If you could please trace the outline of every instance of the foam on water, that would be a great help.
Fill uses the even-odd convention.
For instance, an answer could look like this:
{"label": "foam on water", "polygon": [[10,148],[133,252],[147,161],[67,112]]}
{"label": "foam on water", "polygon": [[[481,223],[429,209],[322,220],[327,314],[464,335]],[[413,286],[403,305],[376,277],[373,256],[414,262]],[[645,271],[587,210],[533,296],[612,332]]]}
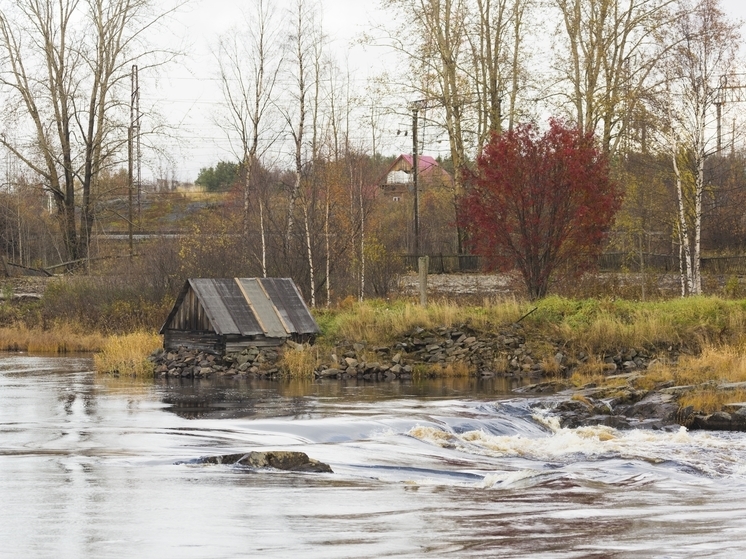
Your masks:
{"label": "foam on water", "polygon": [[[445,448],[451,448],[467,454],[502,459],[521,459],[544,464],[566,465],[583,461],[591,463],[603,460],[615,459],[641,462],[651,464],[669,464],[676,470],[687,469],[700,475],[746,478],[746,439],[741,434],[706,432],[689,432],[684,426],[673,432],[646,430],[636,430],[620,431],[607,426],[592,426],[569,429],[560,427],[556,418],[540,415],[536,415],[535,419],[552,430],[544,436],[527,436],[523,434],[496,435],[481,429],[458,433],[431,425],[413,427],[407,434],[422,441]],[[485,485],[495,485],[487,481]]]}

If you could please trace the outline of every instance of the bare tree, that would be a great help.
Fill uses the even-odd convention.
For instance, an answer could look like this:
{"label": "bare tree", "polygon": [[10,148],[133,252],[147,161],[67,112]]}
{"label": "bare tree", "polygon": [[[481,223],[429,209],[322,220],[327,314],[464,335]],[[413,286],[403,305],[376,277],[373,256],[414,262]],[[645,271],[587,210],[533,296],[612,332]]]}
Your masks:
{"label": "bare tree", "polygon": [[[449,143],[451,164],[453,168],[453,193],[455,202],[461,195],[467,174],[469,143],[466,139],[469,108],[473,103],[473,85],[469,75],[471,61],[469,45],[469,0],[384,0],[384,6],[397,11],[403,23],[396,29],[386,31],[390,46],[405,55],[408,59],[410,72],[407,87],[412,90],[411,96],[417,96],[413,101],[417,109],[434,109],[429,114],[430,118],[439,118],[438,124],[446,131]],[[462,249],[462,239],[461,228],[457,227],[459,253]]]}
{"label": "bare tree", "polygon": [[572,106],[574,119],[583,130],[599,134],[605,151],[615,152],[628,124],[625,115],[634,113],[646,90],[651,87],[649,79],[667,48],[657,41],[659,34],[671,21],[670,9],[678,0],[553,0],[553,5],[559,10],[562,20],[561,26],[566,48],[560,51],[560,72],[562,80],[570,86],[566,95]]}
{"label": "bare tree", "polygon": [[0,134],[0,142],[30,169],[42,178],[45,187],[54,197],[61,222],[66,258],[72,262],[86,257],[95,215],[94,197],[97,179],[102,170],[119,162],[122,148],[126,141],[126,103],[131,66],[147,53],[143,49],[144,33],[168,13],[151,14],[152,0],[19,0],[11,6],[0,8],[0,86],[8,107],[6,126],[22,131],[14,142],[8,134]]}
{"label": "bare tree", "polygon": [[263,276],[267,276],[266,259],[266,239],[263,200],[257,193],[257,166],[280,132],[267,126],[267,116],[275,101],[275,88],[283,59],[279,32],[270,0],[253,0],[251,10],[246,13],[241,29],[234,30],[220,40],[216,58],[218,63],[225,108],[224,119],[231,137],[237,139],[243,179],[243,218],[244,238],[248,241],[251,220],[253,212],[252,201],[258,208],[262,252],[260,260]]}
{"label": "bare tree", "polygon": [[[512,130],[517,117],[519,96],[526,71],[526,63],[527,55],[524,48],[526,34],[525,25],[527,12],[534,4],[533,0],[477,0],[471,20],[474,20],[473,29],[469,36],[473,61],[473,79],[478,108],[477,123],[478,147],[484,146],[492,132],[501,132],[504,113],[508,119],[508,129]],[[506,97],[508,106],[502,105]]]}

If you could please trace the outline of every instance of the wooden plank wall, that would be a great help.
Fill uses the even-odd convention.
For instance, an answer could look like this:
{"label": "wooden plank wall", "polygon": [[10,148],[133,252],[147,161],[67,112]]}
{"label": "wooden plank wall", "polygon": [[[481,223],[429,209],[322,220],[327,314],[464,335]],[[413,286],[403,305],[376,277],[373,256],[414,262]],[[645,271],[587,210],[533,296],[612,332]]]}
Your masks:
{"label": "wooden plank wall", "polygon": [[183,346],[192,349],[218,354],[224,352],[224,343],[220,336],[214,333],[204,333],[175,330],[166,330],[164,333],[164,349],[168,351],[177,350]]}
{"label": "wooden plank wall", "polygon": [[194,292],[190,287],[170,324],[167,325],[167,330],[202,331],[213,331],[211,324]]}

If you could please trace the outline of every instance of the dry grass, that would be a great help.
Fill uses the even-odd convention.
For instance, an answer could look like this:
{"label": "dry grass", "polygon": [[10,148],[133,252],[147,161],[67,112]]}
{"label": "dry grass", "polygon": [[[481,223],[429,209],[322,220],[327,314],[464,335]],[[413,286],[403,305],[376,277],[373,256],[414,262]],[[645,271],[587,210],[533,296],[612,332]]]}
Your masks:
{"label": "dry grass", "polygon": [[590,408],[594,407],[593,406],[593,403],[584,395],[576,393],[572,395],[571,400],[573,401],[577,401],[581,402]]}
{"label": "dry grass", "polygon": [[280,368],[293,379],[306,379],[313,378],[315,370],[319,363],[318,349],[304,344],[300,349],[286,347],[282,353],[279,363]]}
{"label": "dry grass", "polygon": [[472,375],[473,371],[469,364],[463,361],[457,361],[455,362],[446,364],[444,367],[441,367],[439,372],[437,372],[438,376],[453,377],[466,377]]}
{"label": "dry grass", "polygon": [[548,355],[541,358],[540,365],[542,369],[547,376],[557,377],[561,375],[562,371],[561,365],[552,355]]}
{"label": "dry grass", "polygon": [[742,301],[729,301],[715,297],[700,297],[643,303],[620,300],[572,300],[555,297],[550,297],[538,303],[539,310],[528,320],[539,326],[541,322],[554,328],[556,335],[578,349],[582,349],[591,354],[599,354],[628,347],[647,348],[674,346],[686,348],[693,352],[701,351],[707,344],[724,343],[738,343],[746,337],[746,310]]}
{"label": "dry grass", "polygon": [[147,358],[154,350],[161,346],[161,339],[158,334],[150,332],[137,332],[132,334],[122,335],[115,335],[108,338],[101,352],[94,356],[94,365],[97,372],[138,377],[152,377],[154,366]]}
{"label": "dry grass", "polygon": [[569,381],[576,387],[581,387],[590,384],[602,385],[606,383],[606,375],[609,371],[609,365],[594,356],[590,356],[586,362],[580,364],[574,371]]}
{"label": "dry grass", "polygon": [[82,333],[69,325],[63,324],[47,330],[26,327],[22,325],[10,328],[0,328],[0,351],[25,351],[35,353],[83,353],[99,351],[104,345],[106,338],[98,332]]}
{"label": "dry grass", "polygon": [[677,385],[700,385],[706,383],[729,383],[746,382],[746,355],[744,346],[717,346],[707,345],[702,352],[696,355],[683,355],[675,365],[658,363],[650,367],[646,375],[636,382],[641,388],[650,389],[664,382],[672,381]]}
{"label": "dry grass", "polygon": [[721,410],[724,405],[732,403],[737,403],[746,401],[746,390],[739,389],[734,390],[697,389],[682,395],[679,401],[681,407],[693,406],[694,410],[706,414]]}
{"label": "dry grass", "polygon": [[498,374],[502,374],[508,372],[510,367],[509,366],[509,359],[505,356],[502,355],[495,358],[493,362],[493,371]]}
{"label": "dry grass", "polygon": [[725,345],[721,346],[707,345],[698,355],[683,355],[676,364],[654,364],[644,376],[636,380],[634,384],[639,388],[651,390],[669,381],[678,386],[693,386],[678,399],[681,407],[692,406],[699,412],[708,413],[719,410],[725,404],[746,401],[746,390],[716,389],[717,385],[732,383],[746,382],[746,348],[742,345]]}

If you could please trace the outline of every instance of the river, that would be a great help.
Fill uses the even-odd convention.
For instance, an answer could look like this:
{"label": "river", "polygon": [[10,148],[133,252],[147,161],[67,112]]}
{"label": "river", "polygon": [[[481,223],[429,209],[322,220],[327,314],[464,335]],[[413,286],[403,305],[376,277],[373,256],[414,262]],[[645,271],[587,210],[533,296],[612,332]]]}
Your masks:
{"label": "river", "polygon": [[[3,355],[0,366],[0,558],[178,558],[289,557],[320,558],[439,557],[626,558],[742,557],[746,550],[746,433],[619,431],[603,427],[569,430],[559,428],[551,417],[531,411],[532,399],[514,395],[507,381],[454,380],[415,384],[344,385],[339,383],[169,383],[125,381],[94,375],[90,358]],[[199,457],[266,449],[300,450],[332,466],[333,475],[250,470],[195,462]]]}

